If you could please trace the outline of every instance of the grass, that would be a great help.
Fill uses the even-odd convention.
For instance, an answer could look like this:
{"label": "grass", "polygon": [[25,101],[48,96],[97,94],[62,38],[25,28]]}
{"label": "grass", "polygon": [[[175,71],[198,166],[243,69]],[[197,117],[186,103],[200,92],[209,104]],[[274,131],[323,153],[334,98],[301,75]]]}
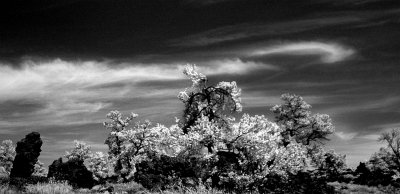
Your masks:
{"label": "grass", "polygon": [[381,186],[375,187],[363,185],[354,184],[348,183],[344,183],[332,182],[327,184],[335,187],[335,191],[338,193],[343,194],[395,194],[400,193],[400,190],[395,188],[391,186]]}
{"label": "grass", "polygon": [[73,193],[73,188],[66,182],[58,182],[51,180],[47,183],[41,183],[33,184],[29,184],[25,186],[26,193],[39,194],[64,194]]}
{"label": "grass", "polygon": [[1,184],[0,187],[0,194],[15,194],[20,193],[17,189],[12,187],[7,184]]}
{"label": "grass", "polygon": [[[0,184],[0,194],[16,194],[21,193],[44,194],[81,194],[86,193],[90,194],[99,193],[94,190],[84,189],[79,189],[75,190],[66,182],[59,182],[51,180],[45,183],[30,184],[26,184],[24,192],[12,186],[7,183]],[[108,184],[104,186],[112,186],[114,189],[113,193],[120,194],[135,194],[133,193],[142,194],[224,194],[225,192],[213,189],[210,189],[203,185],[200,185],[194,188],[188,187],[179,186],[174,189],[167,190],[163,191],[151,191],[147,190],[141,185],[137,183],[133,182],[127,183],[120,183]],[[347,183],[332,182],[328,185],[335,187],[335,193],[346,194],[391,194],[400,193],[400,189],[389,186],[382,186],[374,187],[370,186]]]}

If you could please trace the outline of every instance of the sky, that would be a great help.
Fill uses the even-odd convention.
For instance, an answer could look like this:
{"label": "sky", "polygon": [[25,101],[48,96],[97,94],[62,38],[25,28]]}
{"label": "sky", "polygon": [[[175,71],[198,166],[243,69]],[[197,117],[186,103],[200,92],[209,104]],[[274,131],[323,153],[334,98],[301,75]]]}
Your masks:
{"label": "sky", "polygon": [[183,104],[177,99],[177,94],[192,84],[181,72],[186,64],[197,64],[201,72],[207,75],[211,84],[221,81],[236,81],[242,90],[243,113],[262,114],[273,120],[271,106],[281,103],[280,95],[286,93],[301,95],[312,107],[312,112],[330,115],[337,130],[326,144],[327,148],[346,155],[348,166],[354,167],[385,145],[376,141],[381,133],[400,126],[400,37],[400,2],[396,0],[196,0],[117,0],[4,0],[0,5],[0,140],[10,139],[16,142],[32,131],[38,131],[44,141],[39,159],[47,165],[72,148],[75,139],[87,142],[96,151],[106,151],[105,139],[109,133],[102,125],[109,111],[118,110],[127,115],[131,112],[139,114],[139,120],[149,120],[167,125],[175,124],[175,117],[182,116]]}

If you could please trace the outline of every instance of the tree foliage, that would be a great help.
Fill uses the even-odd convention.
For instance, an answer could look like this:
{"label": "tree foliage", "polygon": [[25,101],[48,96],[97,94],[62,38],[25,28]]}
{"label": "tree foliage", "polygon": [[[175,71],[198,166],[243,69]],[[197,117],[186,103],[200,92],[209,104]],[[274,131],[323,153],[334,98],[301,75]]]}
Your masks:
{"label": "tree foliage", "polygon": [[3,167],[5,171],[9,175],[11,171],[14,159],[16,154],[15,150],[15,146],[14,146],[12,141],[10,140],[3,140],[0,146],[0,167]]}
{"label": "tree foliage", "polygon": [[65,157],[69,160],[81,160],[83,161],[91,156],[91,147],[84,142],[76,140],[74,141],[75,147],[70,151],[66,151],[66,154],[63,156]]}
{"label": "tree foliage", "polygon": [[[12,141],[10,140],[3,140],[0,146],[0,167],[4,168],[5,172],[9,175],[11,171],[14,159],[16,154],[15,147]],[[44,168],[44,164],[38,160],[37,161],[34,166],[34,170],[32,174],[34,176],[40,176],[45,177],[47,174],[47,170]]]}
{"label": "tree foliage", "polygon": [[275,121],[279,124],[284,128],[282,135],[284,137],[283,142],[285,145],[289,144],[291,139],[295,139],[299,143],[301,143],[305,145],[309,145],[313,143],[322,143],[322,141],[327,140],[327,135],[334,133],[334,127],[330,118],[329,115],[323,114],[317,114],[311,115],[311,105],[304,101],[302,97],[297,95],[291,94],[283,94],[281,97],[284,103],[280,105],[276,105],[270,109],[275,115]]}
{"label": "tree foliage", "polygon": [[34,166],[34,173],[33,171],[32,176],[43,177],[47,177],[48,172],[47,172],[46,168],[45,168],[43,163],[39,160],[38,160]]}
{"label": "tree foliage", "polygon": [[379,153],[375,156],[375,158],[379,157],[380,158],[388,165],[388,168],[394,169],[398,171],[400,171],[400,129],[393,129],[389,132],[386,132],[382,133],[378,140],[387,144],[387,148],[385,149],[381,149]]}
{"label": "tree foliage", "polygon": [[386,147],[382,147],[378,152],[374,153],[366,163],[360,164],[356,171],[359,171],[359,175],[356,181],[360,184],[375,185],[386,185],[390,184],[396,186],[400,186],[400,129],[393,129],[389,131],[382,133],[378,140],[381,142],[386,143]]}
{"label": "tree foliage", "polygon": [[221,82],[214,86],[208,86],[206,76],[198,72],[195,65],[187,65],[183,73],[193,82],[192,86],[179,93],[178,97],[185,105],[183,117],[183,122],[181,123],[184,133],[187,133],[191,126],[193,126],[200,117],[205,116],[211,121],[212,120],[218,121],[219,124],[226,124],[230,118],[229,115],[234,112],[241,112],[242,108],[240,94],[241,96],[241,89],[237,87],[236,82]]}
{"label": "tree foliage", "polygon": [[296,182],[293,177],[307,177],[311,180],[315,181],[310,174],[296,175],[307,168],[311,150],[315,152],[312,159],[315,165],[331,174],[344,167],[344,157],[331,151],[325,152],[321,146],[311,149],[311,143],[326,139],[326,135],[332,134],[334,129],[329,116],[318,114],[311,116],[310,107],[300,96],[286,94],[281,97],[286,104],[276,106],[272,109],[276,114],[277,123],[270,121],[263,115],[255,115],[243,114],[237,122],[231,114],[241,111],[242,107],[240,98],[241,90],[237,87],[236,82],[221,82],[213,86],[207,86],[207,77],[198,72],[194,65],[188,65],[183,72],[192,80],[192,86],[179,93],[178,98],[185,103],[185,107],[183,119],[169,127],[159,124],[152,125],[149,121],[134,121],[138,115],[133,113],[126,117],[118,111],[112,111],[107,114],[108,121],[103,123],[109,133],[105,142],[109,149],[107,154],[99,152],[92,153],[89,146],[81,142],[75,142],[75,148],[64,155],[71,161],[85,161],[87,167],[93,174],[94,179],[100,182],[115,178],[122,183],[134,179],[149,188],[156,188],[165,189],[170,184],[178,182],[189,185],[195,185],[201,182],[210,183],[210,186],[237,192],[247,192],[254,189],[261,190],[274,180],[287,185]]}

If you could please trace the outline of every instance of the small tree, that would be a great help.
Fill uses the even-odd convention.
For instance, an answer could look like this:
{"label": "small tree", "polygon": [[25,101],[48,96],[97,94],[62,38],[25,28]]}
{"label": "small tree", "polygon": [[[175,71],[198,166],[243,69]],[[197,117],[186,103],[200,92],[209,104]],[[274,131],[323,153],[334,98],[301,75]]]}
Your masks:
{"label": "small tree", "polygon": [[392,129],[391,131],[382,133],[378,140],[378,141],[386,143],[388,147],[384,148],[382,147],[378,152],[374,153],[366,164],[360,165],[363,169],[367,168],[369,173],[358,173],[360,174],[357,180],[360,184],[377,185],[386,185],[390,184],[398,186],[398,182],[396,182],[394,177],[398,177],[400,173],[400,129]]}
{"label": "small tree", "polygon": [[80,160],[84,161],[86,159],[90,158],[92,153],[91,152],[91,147],[84,142],[76,140],[74,140],[75,147],[69,152],[67,150],[66,153],[64,156],[69,160]]}
{"label": "small tree", "polygon": [[15,148],[12,141],[10,140],[3,140],[0,146],[0,166],[4,168],[4,169],[8,174],[9,175],[11,171],[14,159],[16,154],[15,149]]}
{"label": "small tree", "polygon": [[337,153],[333,150],[326,151],[320,146],[316,146],[312,149],[308,149],[310,153],[307,155],[311,156],[311,160],[312,164],[316,167],[319,172],[325,174],[327,178],[333,181],[334,181],[339,177],[340,173],[344,171],[345,170],[347,166],[346,165],[345,155],[342,155]]}
{"label": "small tree", "polygon": [[47,173],[48,173],[44,166],[44,164],[40,161],[38,160],[35,165],[34,168],[34,172],[32,174],[33,176],[46,177],[47,177]]}
{"label": "small tree", "polygon": [[387,143],[387,149],[383,150],[386,152],[381,152],[386,154],[385,161],[390,164],[392,165],[389,165],[393,167],[398,171],[400,171],[400,129],[393,129],[389,132],[382,133],[378,140],[378,141],[382,142]]}
{"label": "small tree", "polygon": [[163,130],[168,129],[161,125],[157,125],[156,127],[152,127],[150,121],[140,122],[136,122],[130,129],[128,126],[133,118],[137,117],[137,114],[132,113],[129,117],[122,119],[122,114],[117,111],[112,111],[106,116],[112,121],[103,123],[110,132],[106,142],[109,147],[108,155],[116,160],[114,171],[120,178],[120,181],[127,181],[132,178],[136,170],[135,165],[141,161],[146,160],[148,152],[156,152],[161,149],[160,147],[162,139]]}
{"label": "small tree", "polygon": [[305,145],[309,145],[314,142],[317,143],[322,143],[323,140],[328,140],[326,137],[334,132],[334,127],[330,118],[329,115],[323,114],[319,114],[311,115],[311,105],[304,101],[302,97],[297,95],[289,94],[284,94],[280,97],[284,102],[283,104],[272,107],[271,110],[275,115],[275,119],[277,123],[281,125],[285,129],[282,133],[283,138],[283,143],[285,146],[289,144],[290,139],[295,139],[299,143],[301,143]]}
{"label": "small tree", "polygon": [[92,171],[94,180],[95,180],[101,183],[107,180],[108,179],[116,176],[114,170],[116,162],[114,158],[111,157],[107,154],[105,154],[101,152],[92,153],[90,157],[86,159],[87,164],[86,166],[91,173]]}

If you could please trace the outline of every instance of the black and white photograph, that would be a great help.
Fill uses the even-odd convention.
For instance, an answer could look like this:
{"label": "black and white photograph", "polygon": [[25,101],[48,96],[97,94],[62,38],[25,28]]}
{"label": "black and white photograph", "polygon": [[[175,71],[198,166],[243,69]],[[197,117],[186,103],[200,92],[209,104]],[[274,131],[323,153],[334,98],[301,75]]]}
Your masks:
{"label": "black and white photograph", "polygon": [[93,193],[144,194],[261,194],[267,193],[287,194],[365,194],[400,193],[400,0],[1,0],[0,5],[0,193],[68,194]]}

